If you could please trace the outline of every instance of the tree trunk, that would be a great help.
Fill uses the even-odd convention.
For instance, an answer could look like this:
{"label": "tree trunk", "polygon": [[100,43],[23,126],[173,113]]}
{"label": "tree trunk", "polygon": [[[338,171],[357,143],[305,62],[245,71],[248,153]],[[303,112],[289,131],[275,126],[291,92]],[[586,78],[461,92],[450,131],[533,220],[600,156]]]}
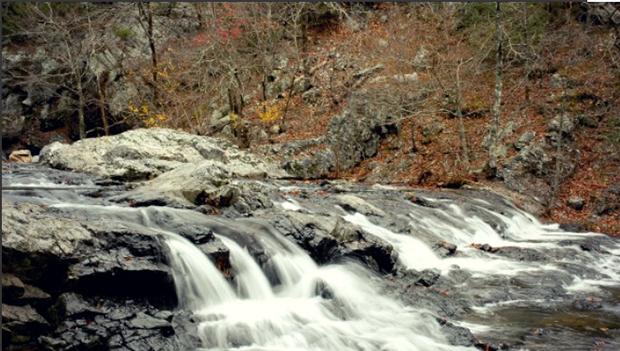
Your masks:
{"label": "tree trunk", "polygon": [[153,35],[153,20],[150,2],[146,2],[146,9],[144,6],[144,2],[139,0],[138,5],[140,16],[146,20],[146,27],[141,20],[140,22],[147,35],[149,46],[151,53],[151,63],[152,85],[153,98],[155,105],[158,100],[157,75],[157,69],[158,65],[156,48]]}
{"label": "tree trunk", "polygon": [[457,90],[456,95],[457,115],[459,122],[459,135],[463,153],[463,158],[465,162],[466,167],[469,168],[469,151],[467,143],[466,135],[461,104],[462,104],[462,98],[460,80],[460,69],[463,62],[460,62],[457,67],[456,74],[456,84]]}
{"label": "tree trunk", "polygon": [[265,72],[263,75],[263,78],[261,82],[262,94],[262,109],[263,113],[266,113],[266,109],[267,93],[267,75]]}
{"label": "tree trunk", "polygon": [[78,97],[78,118],[79,138],[82,139],[86,138],[85,112],[85,102],[83,90],[82,86],[81,77],[76,77]]}
{"label": "tree trunk", "polygon": [[410,134],[412,146],[411,149],[411,153],[416,153],[418,150],[415,137],[415,131],[416,125],[414,120],[412,118],[411,121],[411,132]]}
{"label": "tree trunk", "polygon": [[561,172],[561,155],[563,143],[563,136],[564,120],[566,112],[566,107],[565,103],[566,99],[566,86],[564,82],[565,81],[561,81],[562,92],[560,109],[558,138],[556,148],[556,155],[554,175],[552,183],[551,195],[548,206],[547,211],[549,211],[555,204],[559,187]]}
{"label": "tree trunk", "polygon": [[497,159],[496,150],[499,146],[499,136],[502,90],[502,43],[500,23],[501,17],[501,13],[500,2],[496,2],[495,24],[496,38],[496,54],[495,83],[495,94],[494,103],[492,108],[493,120],[490,127],[489,165],[489,167],[494,173],[497,168]]}
{"label": "tree trunk", "polygon": [[103,79],[103,81],[99,75],[97,77],[97,88],[99,97],[98,102],[100,113],[102,123],[105,135],[109,135],[109,124],[105,112],[105,103],[104,86],[107,79]]}
{"label": "tree trunk", "polygon": [[529,103],[530,99],[530,85],[531,63],[532,57],[531,52],[531,48],[529,35],[528,30],[528,3],[523,3],[524,9],[523,23],[524,29],[524,33],[526,45],[525,54],[526,52],[526,71],[524,92],[525,94],[525,101]]}

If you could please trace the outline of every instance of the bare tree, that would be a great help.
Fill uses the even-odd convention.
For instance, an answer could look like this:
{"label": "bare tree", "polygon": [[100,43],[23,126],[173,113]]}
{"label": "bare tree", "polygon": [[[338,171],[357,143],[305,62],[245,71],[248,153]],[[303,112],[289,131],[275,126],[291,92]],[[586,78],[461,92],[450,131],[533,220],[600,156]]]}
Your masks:
{"label": "bare tree", "polygon": [[150,2],[145,2],[141,0],[137,2],[139,13],[138,20],[147,37],[148,42],[151,55],[151,67],[153,99],[156,105],[158,99],[158,89],[157,85],[158,69],[158,63],[156,47],[153,28],[153,13]]}
{"label": "bare tree", "polygon": [[56,8],[49,3],[42,5],[30,5],[28,12],[33,15],[34,22],[29,24],[36,27],[24,28],[22,33],[35,36],[44,43],[48,49],[46,53],[50,59],[56,60],[63,69],[49,74],[37,75],[36,79],[41,83],[48,86],[60,96],[64,96],[64,92],[69,91],[75,98],[75,106],[78,117],[78,129],[79,139],[86,138],[86,109],[92,98],[87,91],[86,87],[92,83],[94,78],[88,68],[87,64],[94,54],[97,46],[101,44],[88,36],[90,23],[92,15],[90,6],[70,8],[66,13],[57,13]]}
{"label": "bare tree", "polygon": [[496,62],[495,71],[495,79],[494,102],[492,108],[492,113],[493,119],[490,124],[489,131],[490,140],[489,151],[489,159],[488,166],[493,173],[497,170],[497,149],[499,145],[501,109],[502,91],[502,87],[503,83],[502,78],[502,43],[501,20],[501,11],[500,2],[496,2],[495,19]]}

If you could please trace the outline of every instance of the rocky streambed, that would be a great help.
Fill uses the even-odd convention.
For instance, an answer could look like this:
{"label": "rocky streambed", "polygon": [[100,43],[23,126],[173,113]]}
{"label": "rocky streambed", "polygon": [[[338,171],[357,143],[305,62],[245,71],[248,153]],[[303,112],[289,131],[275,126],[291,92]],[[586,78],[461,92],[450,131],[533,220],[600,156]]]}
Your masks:
{"label": "rocky streambed", "polygon": [[567,232],[554,225],[543,224],[499,195],[478,189],[435,191],[323,181],[320,185],[293,181],[279,166],[221,141],[163,129],[129,131],[118,136],[85,140],[69,145],[54,143],[42,150],[39,164],[3,164],[2,245],[3,279],[3,348],[13,350],[450,350],[468,349],[549,350],[615,350],[620,348],[620,242],[601,234]]}

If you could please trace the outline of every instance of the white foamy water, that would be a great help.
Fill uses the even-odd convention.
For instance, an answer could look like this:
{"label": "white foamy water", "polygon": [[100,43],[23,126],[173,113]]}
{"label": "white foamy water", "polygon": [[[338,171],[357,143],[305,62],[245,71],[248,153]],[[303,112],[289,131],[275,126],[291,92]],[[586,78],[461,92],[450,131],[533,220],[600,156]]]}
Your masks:
{"label": "white foamy water", "polygon": [[181,301],[185,307],[191,310],[196,310],[209,306],[237,300],[237,297],[232,288],[213,264],[197,247],[187,240],[177,235],[167,235],[166,243],[170,249],[173,267],[175,268],[175,278]]}
{"label": "white foamy water", "polygon": [[[379,278],[357,263],[349,262],[319,266],[295,243],[268,225],[254,226],[250,219],[216,219],[193,211],[159,207],[133,208],[107,204],[70,203],[74,198],[64,194],[56,198],[46,197],[54,211],[64,211],[78,218],[119,222],[161,235],[168,248],[181,307],[192,310],[198,322],[198,333],[203,350],[340,350],[348,351],[405,350],[463,350],[468,348],[449,345],[433,314],[423,309],[408,306],[385,292]],[[457,267],[469,272],[472,279],[450,288],[457,289],[477,288],[499,291],[505,287],[483,285],[495,277],[532,278],[524,282],[536,284],[553,271],[561,272],[562,284],[557,282],[557,288],[568,293],[596,292],[603,286],[617,286],[620,282],[620,245],[606,244],[607,254],[579,248],[579,241],[601,234],[562,232],[557,225],[543,224],[527,213],[513,208],[497,210],[488,201],[473,199],[465,204],[443,199],[439,200],[427,199],[435,208],[422,207],[402,202],[396,210],[373,204],[401,221],[400,225],[358,213],[345,214],[343,218],[393,246],[402,264],[412,270],[437,269],[446,275]],[[213,225],[216,238],[229,249],[232,276],[223,273],[201,249],[179,234],[179,224],[190,224],[208,229]],[[556,295],[544,297],[506,294],[509,299],[501,302],[491,294],[480,299],[480,306],[468,306],[481,315],[490,314],[499,308],[543,305],[566,301],[552,299]],[[561,251],[570,253],[559,258],[537,262],[520,261],[485,252],[470,246],[474,244],[489,244],[494,247],[510,246],[533,250],[538,253]],[[297,211],[312,212],[303,207],[307,200],[287,198],[277,203],[280,212]],[[432,243],[447,241],[458,246],[457,256],[442,257],[432,247]],[[476,333],[488,333],[506,326],[454,321]],[[574,266],[596,267],[596,272],[578,270]],[[325,209],[309,206],[317,213]],[[390,188],[375,187],[383,192]],[[432,294],[435,286],[426,291]]]}
{"label": "white foamy water", "polygon": [[293,211],[298,211],[302,210],[302,207],[297,203],[293,200],[287,200],[289,201],[285,201],[278,203],[283,209]]}
{"label": "white foamy water", "polygon": [[[368,272],[354,264],[321,266],[312,265],[298,274],[302,279],[275,294],[270,298],[250,298],[226,302],[207,307],[196,313],[203,320],[199,326],[199,331],[205,350],[397,350],[464,350],[468,348],[447,345],[439,326],[430,314],[422,311],[416,311],[382,295],[374,284]],[[279,264],[288,265],[286,259]]]}
{"label": "white foamy water", "polygon": [[399,259],[406,267],[418,270],[431,269],[439,269],[442,273],[446,273],[457,266],[463,269],[478,273],[495,274],[513,274],[525,271],[534,271],[541,268],[530,264],[505,260],[498,258],[482,257],[478,250],[465,248],[465,251],[471,252],[473,256],[441,258],[438,255],[429,245],[409,234],[402,234],[393,232],[386,228],[374,224],[365,216],[359,213],[343,216],[344,219],[359,226],[370,233],[392,244],[399,255]]}

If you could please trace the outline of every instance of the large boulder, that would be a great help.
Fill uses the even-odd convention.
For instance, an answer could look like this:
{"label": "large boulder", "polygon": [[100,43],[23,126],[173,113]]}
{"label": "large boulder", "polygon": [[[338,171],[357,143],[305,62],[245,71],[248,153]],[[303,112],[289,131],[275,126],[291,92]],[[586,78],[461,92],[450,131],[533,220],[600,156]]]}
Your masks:
{"label": "large boulder", "polygon": [[[80,140],[72,144],[51,143],[41,151],[41,160],[55,168],[74,170],[106,177],[125,180],[137,180],[150,179],[184,165],[188,167],[180,173],[201,172],[205,167],[216,166],[234,172],[239,176],[252,176],[259,172],[286,175],[283,171],[278,171],[277,167],[260,160],[225,141],[208,137],[203,137],[169,129],[155,128],[151,129],[137,129],[113,136]],[[194,164],[199,164],[204,161],[213,162],[200,165],[198,170],[193,170]]]}

